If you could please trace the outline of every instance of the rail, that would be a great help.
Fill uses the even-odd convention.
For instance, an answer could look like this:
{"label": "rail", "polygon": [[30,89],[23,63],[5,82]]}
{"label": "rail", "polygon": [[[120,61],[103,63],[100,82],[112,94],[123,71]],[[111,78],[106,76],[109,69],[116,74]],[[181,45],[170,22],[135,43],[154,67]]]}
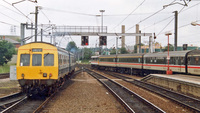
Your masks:
{"label": "rail", "polygon": [[9,74],[11,73],[1,73],[0,75],[0,79],[9,78]]}
{"label": "rail", "polygon": [[129,112],[136,113],[134,112],[147,113],[164,113],[164,111],[159,108],[148,101],[135,93],[132,91],[131,91],[122,85],[108,78],[107,78],[100,74],[90,70],[86,69],[86,73],[87,72],[103,84],[106,88],[110,90],[110,91],[122,104],[127,110]]}
{"label": "rail", "polygon": [[148,83],[133,79],[131,80],[127,80],[127,77],[119,74],[114,73],[114,74],[107,72],[105,72],[105,73],[117,78],[121,79],[128,82],[143,88],[147,90],[155,93],[165,97],[174,101],[192,110],[196,112],[200,112],[200,100],[192,97],[190,97],[186,95],[181,94],[171,90],[166,89],[162,87],[158,86]]}
{"label": "rail", "polygon": [[[13,112],[17,113],[26,112],[30,112],[37,113],[41,111],[44,107],[56,94],[65,84],[63,86],[59,87],[60,88],[49,97],[47,98],[46,99],[41,97],[42,98],[36,99],[28,99],[28,98],[26,95],[24,98],[17,101],[9,107],[5,109],[2,111],[0,112],[3,113],[8,113]],[[83,70],[79,70],[75,72],[72,75],[72,77],[81,72]]]}

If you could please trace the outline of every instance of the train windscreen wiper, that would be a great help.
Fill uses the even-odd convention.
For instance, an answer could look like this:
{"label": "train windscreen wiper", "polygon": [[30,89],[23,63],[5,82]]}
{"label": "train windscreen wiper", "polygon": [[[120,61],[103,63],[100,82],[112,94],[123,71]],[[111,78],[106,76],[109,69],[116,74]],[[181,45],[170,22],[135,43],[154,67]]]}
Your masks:
{"label": "train windscreen wiper", "polygon": [[49,53],[47,53],[44,57],[45,60],[45,57],[49,55]]}

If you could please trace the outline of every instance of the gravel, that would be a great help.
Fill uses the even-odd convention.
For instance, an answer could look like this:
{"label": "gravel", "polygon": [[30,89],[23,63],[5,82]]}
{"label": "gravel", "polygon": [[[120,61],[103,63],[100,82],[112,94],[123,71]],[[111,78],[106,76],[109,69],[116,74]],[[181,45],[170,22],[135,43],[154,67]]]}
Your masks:
{"label": "gravel", "polygon": [[127,112],[125,110],[106,88],[96,80],[85,72],[81,72],[81,73],[77,75],[74,79],[68,80],[69,84],[66,88],[61,91],[50,101],[42,112],[61,113],[95,113],[93,112],[100,113],[123,113]]}
{"label": "gravel", "polygon": [[[156,94],[150,92],[144,89],[138,87],[130,83],[126,82],[122,80],[119,80],[112,76],[108,75],[102,73],[105,76],[112,79],[117,82],[121,84],[129,89],[134,92],[138,94],[149,101],[163,110],[168,113],[192,113],[192,112],[186,109],[172,101],[164,97],[162,97]],[[102,72],[98,72],[100,73]],[[132,78],[134,78],[133,76]],[[137,76],[136,78],[138,78]]]}
{"label": "gravel", "polygon": [[4,79],[0,79],[0,97],[1,97],[15,93],[20,91],[21,88],[20,87],[18,83],[18,81],[10,81],[10,79],[8,78]]}

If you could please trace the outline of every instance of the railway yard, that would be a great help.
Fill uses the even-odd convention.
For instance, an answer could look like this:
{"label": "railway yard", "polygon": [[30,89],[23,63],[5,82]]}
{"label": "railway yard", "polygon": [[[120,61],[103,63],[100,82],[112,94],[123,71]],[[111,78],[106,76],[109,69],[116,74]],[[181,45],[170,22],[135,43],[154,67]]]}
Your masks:
{"label": "railway yard", "polygon": [[[26,113],[32,112],[53,113],[78,113],[92,113],[96,112],[101,113],[124,113],[128,112],[145,113],[165,113],[163,112],[172,113],[187,113],[200,112],[200,107],[199,109],[200,102],[198,99],[193,97],[182,95],[166,88],[151,84],[145,82],[145,78],[140,77],[132,75],[123,74],[98,70],[89,68],[89,66],[84,66],[80,65],[76,70],[72,76],[53,94],[49,97],[38,96],[38,97],[33,99],[29,99],[26,95],[22,93],[18,93],[20,90],[18,83],[15,81],[11,81],[7,78],[0,78],[0,89],[1,93],[0,104],[0,112],[7,113],[7,112]],[[6,85],[7,89],[4,84],[10,84]]]}

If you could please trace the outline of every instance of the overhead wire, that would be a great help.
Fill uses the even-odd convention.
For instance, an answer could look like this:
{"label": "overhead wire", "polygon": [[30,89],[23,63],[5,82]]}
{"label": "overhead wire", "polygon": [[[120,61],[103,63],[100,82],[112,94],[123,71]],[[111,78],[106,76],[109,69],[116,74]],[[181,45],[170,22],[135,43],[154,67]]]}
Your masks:
{"label": "overhead wire", "polygon": [[2,21],[0,21],[0,23],[2,23],[8,25],[19,27],[20,26],[16,25]]}
{"label": "overhead wire", "polygon": [[21,22],[5,14],[1,12],[0,13],[1,14],[15,21],[19,23],[21,23]]}
{"label": "overhead wire", "polygon": [[0,5],[1,6],[17,14],[23,16],[20,12],[19,14],[18,12],[11,9],[1,4]]}
{"label": "overhead wire", "polygon": [[[141,23],[146,20],[150,18],[163,10],[165,9],[163,8],[157,11],[151,15],[145,18],[139,22],[137,24]],[[126,30],[126,32],[135,27],[137,25],[135,25],[131,27]]]}
{"label": "overhead wire", "polygon": [[24,16],[29,20],[32,22],[32,20],[21,11],[16,7],[5,0],[3,0],[4,2],[12,6],[13,7]]}
{"label": "overhead wire", "polygon": [[[175,18],[175,16],[163,29],[155,36],[159,36],[165,29]],[[180,14],[186,6],[182,6],[184,7],[177,13]],[[188,4],[190,1],[187,3]]]}
{"label": "overhead wire", "polygon": [[[149,28],[153,26],[166,20],[172,17],[175,17],[173,16],[173,15],[166,18],[155,23],[142,29],[142,30],[145,29]],[[200,2],[196,4],[191,6],[186,9],[181,11],[182,12],[186,11],[200,4]]]}
{"label": "overhead wire", "polygon": [[43,7],[44,10],[49,10],[53,11],[60,12],[68,13],[81,15],[88,16],[97,16],[92,14],[82,13],[76,12],[63,10],[55,9],[51,8]]}
{"label": "overhead wire", "polygon": [[122,23],[132,14],[141,6],[142,6],[142,4],[147,0],[143,0],[133,11],[132,10],[130,14],[129,14],[120,22],[112,29],[114,29],[120,25]]}
{"label": "overhead wire", "polygon": [[46,18],[49,22],[50,24],[51,22],[50,20],[45,13],[41,10],[40,10],[42,13]]}
{"label": "overhead wire", "polygon": [[[145,21],[155,15],[159,13],[166,8],[164,6],[163,8],[157,11],[151,15],[138,22],[137,24],[139,24]],[[128,31],[134,27],[137,25],[135,25],[126,30],[127,31]],[[174,0],[174,1],[169,4],[171,4],[177,0]],[[190,2],[189,0],[188,4]]]}

